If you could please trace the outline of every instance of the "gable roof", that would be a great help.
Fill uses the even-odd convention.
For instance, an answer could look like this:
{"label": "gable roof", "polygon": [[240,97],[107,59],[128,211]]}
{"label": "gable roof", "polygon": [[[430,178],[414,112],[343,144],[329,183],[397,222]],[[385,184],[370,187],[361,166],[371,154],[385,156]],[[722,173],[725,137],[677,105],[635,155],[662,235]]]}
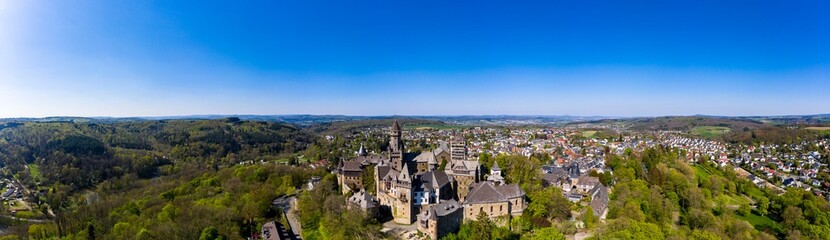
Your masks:
{"label": "gable roof", "polygon": [[434,155],[438,155],[444,152],[450,153],[450,149],[446,142],[442,141],[441,143],[440,141],[439,147],[434,150],[433,151]]}
{"label": "gable roof", "polygon": [[404,181],[411,182],[411,177],[410,172],[406,169],[410,169],[408,167],[408,163],[404,163],[403,169],[402,170],[398,175],[398,180],[400,181]]}
{"label": "gable roof", "polygon": [[460,204],[456,201],[454,199],[450,199],[442,202],[430,208],[430,217],[431,219],[435,219],[438,217],[442,217],[448,215],[461,209],[462,209]]}
{"label": "gable roof", "polygon": [[439,171],[431,171],[419,175],[420,184],[423,189],[439,189],[446,186],[450,183],[450,178],[446,173]]}
{"label": "gable roof", "polygon": [[349,201],[364,209],[368,209],[377,206],[378,203],[376,198],[363,190],[361,190],[361,191],[354,194],[349,198]]}
{"label": "gable roof", "polygon": [[342,161],[341,171],[362,171],[362,166],[361,161]]}
{"label": "gable roof", "polygon": [[507,184],[509,185],[504,185],[496,186],[496,190],[498,190],[501,194],[503,196],[508,199],[519,198],[525,196],[525,192],[516,184]]}
{"label": "gable roof", "polygon": [[591,200],[590,205],[594,211],[594,215],[600,216],[604,212],[608,205],[608,201],[609,201],[607,188],[604,185],[600,184],[590,191],[592,199]]}
{"label": "gable roof", "polygon": [[473,184],[473,189],[468,195],[465,201],[465,204],[472,204],[489,203],[502,202],[507,200],[495,187],[493,183],[485,181],[479,183]]}
{"label": "gable roof", "polygon": [[413,159],[415,162],[422,163],[437,163],[435,156],[436,155],[432,152],[422,152],[422,153],[418,155]]}

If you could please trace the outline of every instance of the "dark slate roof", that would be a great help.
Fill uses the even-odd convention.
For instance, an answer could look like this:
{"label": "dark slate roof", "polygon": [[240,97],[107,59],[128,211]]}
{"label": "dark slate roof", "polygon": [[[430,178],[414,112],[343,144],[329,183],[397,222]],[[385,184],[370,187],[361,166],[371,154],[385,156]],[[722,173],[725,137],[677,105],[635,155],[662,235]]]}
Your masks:
{"label": "dark slate roof", "polygon": [[525,196],[525,192],[516,184],[510,184],[506,185],[496,186],[496,188],[502,195],[503,196],[508,199],[519,198]]}
{"label": "dark slate roof", "polygon": [[433,206],[430,209],[429,215],[430,219],[437,219],[437,217],[441,217],[446,216],[462,209],[460,204],[456,200],[450,199]]}
{"label": "dark slate roof", "polygon": [[379,155],[368,155],[364,156],[357,156],[349,160],[350,161],[355,161],[359,162],[363,165],[376,165],[382,162],[387,160],[385,156]]}
{"label": "dark slate roof", "polygon": [[573,162],[568,168],[568,174],[569,174],[571,178],[576,178],[580,176],[581,175],[579,167],[579,165],[577,162]]}
{"label": "dark slate roof", "polygon": [[609,199],[607,189],[604,185],[600,184],[590,191],[592,197],[590,205],[594,211],[594,214],[598,216],[602,214],[605,210],[607,208]]}
{"label": "dark slate roof", "polygon": [[491,182],[487,181],[473,184],[473,188],[466,199],[465,204],[469,204],[490,203],[507,201],[512,198],[522,197],[526,194],[515,184],[496,186]]}
{"label": "dark slate roof", "polygon": [[404,171],[401,171],[397,177],[398,180],[401,181],[410,182],[412,181],[410,171],[405,170],[409,168],[407,163],[404,163],[403,170]]}
{"label": "dark slate roof", "polygon": [[343,164],[341,168],[342,171],[362,171],[362,165],[360,161],[345,161],[341,164]]}
{"label": "dark slate roof", "polygon": [[472,184],[473,188],[466,198],[465,204],[489,203],[506,201],[506,198],[497,190],[492,182],[485,181],[480,183]]}
{"label": "dark slate roof", "polygon": [[390,166],[377,166],[376,173],[377,174],[379,179],[384,179],[387,175],[390,172],[391,168]]}
{"label": "dark slate roof", "polygon": [[561,168],[550,168],[550,173],[546,173],[542,175],[542,180],[550,184],[556,183],[560,181],[561,179],[568,178],[569,176],[567,172]]}
{"label": "dark slate roof", "polygon": [[577,185],[595,185],[593,186],[600,184],[599,179],[598,177],[593,177],[585,175],[578,177],[578,181]]}
{"label": "dark slate roof", "polygon": [[392,131],[400,131],[401,129],[399,124],[397,120],[394,120],[392,127]]}
{"label": "dark slate roof", "polygon": [[360,149],[358,151],[358,156],[366,156],[368,155],[365,149],[363,144],[361,143]]}
{"label": "dark slate roof", "polygon": [[361,208],[364,209],[368,209],[376,207],[378,203],[377,198],[376,200],[374,196],[362,190],[361,191],[354,194],[349,198],[349,201],[355,204]]}
{"label": "dark slate roof", "polygon": [[429,172],[423,173],[419,175],[420,187],[424,189],[439,189],[446,186],[450,183],[450,178],[446,173],[439,171],[431,171]]}
{"label": "dark slate roof", "polygon": [[494,164],[491,170],[492,171],[500,171],[500,169],[498,165],[497,161],[494,161]]}

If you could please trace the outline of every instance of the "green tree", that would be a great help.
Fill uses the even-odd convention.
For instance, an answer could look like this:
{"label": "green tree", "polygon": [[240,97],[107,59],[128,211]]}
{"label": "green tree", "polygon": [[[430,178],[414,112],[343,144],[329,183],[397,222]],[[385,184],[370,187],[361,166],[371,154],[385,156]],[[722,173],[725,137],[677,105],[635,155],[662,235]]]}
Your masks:
{"label": "green tree", "polygon": [[757,199],[757,212],[762,216],[764,216],[768,214],[768,211],[770,203],[769,198],[763,196],[759,196]]}
{"label": "green tree", "polygon": [[374,179],[375,173],[374,168],[370,167],[368,167],[364,169],[362,179],[362,183],[365,190],[369,193],[376,195],[376,189],[375,177]]}
{"label": "green tree", "polygon": [[722,238],[721,237],[714,233],[702,230],[694,230],[691,235],[690,239],[695,240],[719,240]]}
{"label": "green tree", "polygon": [[489,218],[484,212],[480,212],[476,219],[476,221],[472,223],[471,228],[471,239],[491,239],[492,231],[495,226]]}
{"label": "green tree", "polygon": [[599,219],[595,214],[594,216],[594,211],[592,207],[588,206],[582,216],[582,220],[585,224],[587,228],[593,228],[598,221]]}
{"label": "green tree", "polygon": [[571,213],[570,210],[571,202],[564,197],[561,190],[555,187],[550,187],[529,194],[530,203],[528,205],[526,211],[530,216],[540,218],[550,218],[554,219],[565,220],[569,218]]}
{"label": "green tree", "polygon": [[781,216],[782,218],[782,222],[785,228],[790,229],[795,229],[797,223],[804,220],[803,214],[801,209],[799,207],[795,206],[787,206],[783,212]]}
{"label": "green tree", "polygon": [[208,226],[210,227],[207,227],[202,231],[200,235],[199,240],[219,240],[224,239],[224,237],[220,235],[219,231],[213,226]]}

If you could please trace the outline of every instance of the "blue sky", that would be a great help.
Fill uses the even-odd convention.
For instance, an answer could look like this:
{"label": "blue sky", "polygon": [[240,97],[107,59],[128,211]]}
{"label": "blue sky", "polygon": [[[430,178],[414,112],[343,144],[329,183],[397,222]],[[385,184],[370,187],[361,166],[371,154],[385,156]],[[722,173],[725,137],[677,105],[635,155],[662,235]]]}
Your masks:
{"label": "blue sky", "polygon": [[499,114],[641,116],[709,114],[714,115],[773,115],[830,113],[830,10],[827,1],[578,1],[436,1],[244,1],[204,1],[0,0],[0,117],[85,116],[159,116],[205,114],[479,115]]}

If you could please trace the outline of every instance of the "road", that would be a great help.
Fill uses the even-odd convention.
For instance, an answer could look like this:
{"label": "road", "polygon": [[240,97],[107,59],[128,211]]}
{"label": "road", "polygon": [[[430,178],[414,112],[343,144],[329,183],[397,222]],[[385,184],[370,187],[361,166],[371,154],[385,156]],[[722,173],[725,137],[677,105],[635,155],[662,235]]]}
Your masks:
{"label": "road", "polygon": [[282,197],[275,199],[272,203],[273,205],[278,207],[283,210],[289,223],[291,229],[294,234],[299,237],[301,236],[302,228],[298,219],[297,213],[293,210],[296,208],[297,201],[296,194],[291,196]]}
{"label": "road", "polygon": [[0,215],[0,217],[1,217],[17,221],[21,221],[33,223],[45,223],[52,222],[52,220],[44,219],[34,219],[18,218],[13,216],[5,215]]}
{"label": "road", "polygon": [[297,202],[297,200],[296,196],[293,196],[288,199],[291,207],[286,211],[285,212],[290,225],[290,227],[296,236],[298,236],[298,240],[300,238],[302,230],[302,226],[301,226],[296,213],[294,210],[296,206]]}

